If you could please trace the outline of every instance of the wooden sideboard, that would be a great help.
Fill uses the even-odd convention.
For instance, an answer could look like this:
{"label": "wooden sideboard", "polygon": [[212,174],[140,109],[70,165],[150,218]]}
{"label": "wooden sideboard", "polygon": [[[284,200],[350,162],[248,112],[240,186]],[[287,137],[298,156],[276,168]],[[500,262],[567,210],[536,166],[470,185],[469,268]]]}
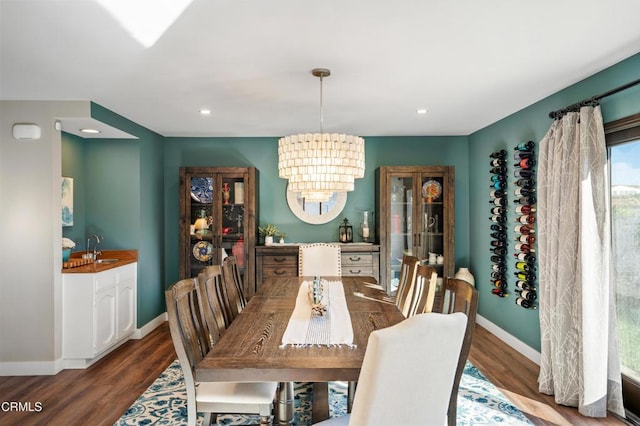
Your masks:
{"label": "wooden sideboard", "polygon": [[[298,276],[298,245],[290,244],[274,244],[272,245],[256,247],[256,286],[260,286],[266,279],[273,277]],[[372,276],[379,282],[380,276],[380,245],[354,243],[354,244],[341,244],[341,258],[342,276]]]}

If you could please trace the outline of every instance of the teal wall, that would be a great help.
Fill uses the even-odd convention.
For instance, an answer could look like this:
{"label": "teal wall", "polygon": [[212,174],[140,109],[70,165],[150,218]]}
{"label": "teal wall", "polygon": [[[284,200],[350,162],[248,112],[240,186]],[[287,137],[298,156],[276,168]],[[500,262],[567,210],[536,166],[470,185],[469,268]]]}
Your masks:
{"label": "teal wall", "polygon": [[167,138],[165,146],[165,204],[166,218],[165,231],[166,285],[178,280],[178,216],[179,168],[183,166],[255,166],[259,171],[259,201],[258,224],[273,223],[286,233],[288,241],[302,242],[317,241],[336,241],[339,223],[345,216],[355,225],[358,210],[375,208],[375,169],[382,165],[452,165],[456,167],[456,260],[467,262],[469,255],[468,224],[468,199],[466,191],[468,180],[467,137],[365,137],[366,155],[366,169],[364,178],[356,180],[354,192],[349,193],[344,212],[328,224],[312,225],[302,222],[291,213],[286,202],[286,181],[278,177],[277,164],[277,138]]}
{"label": "teal wall", "polygon": [[63,132],[61,136],[61,140],[62,162],[61,160],[62,173],[64,177],[72,177],[74,180],[74,198],[73,202],[74,216],[73,226],[63,227],[63,237],[69,238],[75,242],[76,246],[73,251],[85,250],[86,241],[86,235],[85,231],[87,214],[86,210],[85,189],[86,185],[85,172],[85,146],[83,138],[67,133]]}
{"label": "teal wall", "polygon": [[[495,150],[506,149],[511,157],[508,165],[509,175],[513,176],[513,163],[511,154],[515,145],[523,141],[532,140],[538,143],[544,136],[552,123],[548,113],[588,98],[608,91],[614,88],[640,78],[640,53],[589,78],[567,88],[470,135],[469,140],[469,156],[472,160],[469,169],[469,203],[471,207],[470,224],[470,235],[471,269],[476,279],[476,286],[480,293],[479,314],[535,349],[540,351],[540,330],[538,312],[524,309],[516,305],[514,296],[502,299],[492,295],[490,279],[491,265],[490,260],[489,201],[489,154]],[[640,112],[640,85],[602,100],[601,107],[605,122],[614,120]],[[512,243],[515,236],[512,225],[516,216],[513,211],[515,206],[510,202],[509,211],[509,239]],[[514,262],[510,261],[508,275],[510,290],[514,288]],[[513,194],[513,184],[508,190]]]}

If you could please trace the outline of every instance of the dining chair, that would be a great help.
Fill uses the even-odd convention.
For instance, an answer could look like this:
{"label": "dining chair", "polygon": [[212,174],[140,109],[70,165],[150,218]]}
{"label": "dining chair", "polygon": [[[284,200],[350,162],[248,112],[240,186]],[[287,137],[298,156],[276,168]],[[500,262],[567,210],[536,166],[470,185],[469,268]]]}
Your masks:
{"label": "dining chair", "polygon": [[203,269],[197,278],[197,294],[203,325],[207,335],[208,349],[214,346],[226,329],[227,325],[224,312],[224,297],[221,271],[219,266],[215,265],[211,265]]}
{"label": "dining chair", "polygon": [[418,265],[411,285],[406,286],[410,288],[407,292],[406,302],[403,307],[403,314],[408,318],[420,313],[428,313],[432,311],[433,303],[436,289],[437,273],[435,269],[426,265]]}
{"label": "dining chair", "polygon": [[462,313],[447,315],[434,313],[416,315],[390,327],[374,331],[370,334],[359,377],[359,383],[356,391],[351,413],[341,417],[334,418],[316,424],[324,426],[348,425],[357,426],[398,425],[445,425],[451,389],[454,381],[458,359],[464,338],[467,320],[467,316]]}
{"label": "dining chair", "polygon": [[401,312],[407,317],[407,309],[405,309],[411,288],[414,282],[417,269],[420,261],[416,256],[404,255],[402,260],[398,285],[394,300],[396,305]]}
{"label": "dining chair", "polygon": [[464,280],[446,277],[443,281],[440,291],[440,306],[435,309],[444,314],[462,313],[468,316],[463,345],[458,361],[456,372],[455,379],[450,398],[448,413],[448,425],[452,426],[456,424],[457,402],[458,390],[460,382],[470,350],[476,321],[478,298],[478,291],[473,286]]}
{"label": "dining chair", "polygon": [[238,265],[236,256],[227,256],[222,263],[222,270],[223,280],[232,312],[234,315],[234,319],[243,310],[247,303],[243,289],[243,281],[239,266]]}
{"label": "dining chair", "polygon": [[313,243],[311,244],[303,244],[299,246],[298,266],[298,276],[341,276],[341,245],[325,243]]}
{"label": "dining chair", "polygon": [[260,425],[270,424],[271,420],[272,403],[274,399],[277,386],[276,382],[195,382],[194,369],[207,353],[206,346],[201,343],[198,334],[199,324],[201,317],[195,309],[197,302],[196,280],[192,278],[179,281],[168,288],[165,292],[170,331],[175,350],[183,372],[187,393],[187,421],[189,426],[195,426],[196,422],[197,412],[205,413],[204,425],[209,425],[217,420],[217,415],[222,413],[245,414],[256,414],[260,416]]}

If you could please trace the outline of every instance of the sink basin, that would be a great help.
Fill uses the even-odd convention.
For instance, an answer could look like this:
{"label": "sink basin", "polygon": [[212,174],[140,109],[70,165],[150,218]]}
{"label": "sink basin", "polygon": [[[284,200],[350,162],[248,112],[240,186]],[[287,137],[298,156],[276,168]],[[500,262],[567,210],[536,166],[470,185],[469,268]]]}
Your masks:
{"label": "sink basin", "polygon": [[119,259],[109,258],[105,258],[101,259],[98,259],[94,262],[96,263],[101,264],[107,264],[114,263],[119,261]]}

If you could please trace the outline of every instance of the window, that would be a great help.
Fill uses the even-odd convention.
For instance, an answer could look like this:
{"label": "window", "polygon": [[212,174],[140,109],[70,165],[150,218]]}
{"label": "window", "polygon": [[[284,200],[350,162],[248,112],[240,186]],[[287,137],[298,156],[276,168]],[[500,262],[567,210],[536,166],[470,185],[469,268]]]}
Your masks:
{"label": "window", "polygon": [[616,289],[616,307],[618,323],[618,334],[623,382],[623,390],[626,409],[637,415],[640,414],[640,343],[640,114],[606,124],[605,129],[609,152],[610,172],[613,278]]}

